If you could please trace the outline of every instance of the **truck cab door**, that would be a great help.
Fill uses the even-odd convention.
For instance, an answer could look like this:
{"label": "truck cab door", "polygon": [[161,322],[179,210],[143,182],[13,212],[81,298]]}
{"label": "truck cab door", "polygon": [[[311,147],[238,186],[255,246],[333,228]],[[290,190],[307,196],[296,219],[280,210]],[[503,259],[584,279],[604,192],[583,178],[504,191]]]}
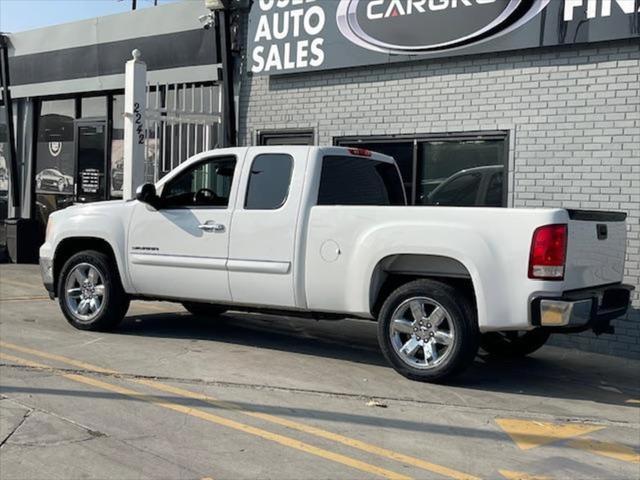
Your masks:
{"label": "truck cab door", "polygon": [[233,199],[237,188],[234,178],[237,161],[235,157],[227,155],[208,157],[190,166],[168,181],[162,189],[158,209],[140,202],[136,205],[130,225],[128,252],[132,282],[137,293],[157,297],[214,302],[230,302],[231,297],[226,266],[229,244],[229,228],[231,223]]}
{"label": "truck cab door", "polygon": [[294,270],[297,226],[308,147],[287,147],[280,150],[275,147],[249,148],[240,181],[240,193],[237,198],[232,222],[228,266],[231,291],[234,302],[242,304],[287,307],[295,307]]}

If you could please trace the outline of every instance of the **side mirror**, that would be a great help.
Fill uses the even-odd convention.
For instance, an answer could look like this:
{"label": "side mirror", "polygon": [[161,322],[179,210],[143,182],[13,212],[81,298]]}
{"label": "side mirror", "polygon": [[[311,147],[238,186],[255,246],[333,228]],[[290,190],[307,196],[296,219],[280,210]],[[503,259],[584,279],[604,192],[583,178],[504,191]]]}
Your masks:
{"label": "side mirror", "polygon": [[139,186],[136,190],[136,199],[141,202],[145,203],[157,208],[159,204],[159,198],[156,192],[155,185],[152,183],[146,183]]}

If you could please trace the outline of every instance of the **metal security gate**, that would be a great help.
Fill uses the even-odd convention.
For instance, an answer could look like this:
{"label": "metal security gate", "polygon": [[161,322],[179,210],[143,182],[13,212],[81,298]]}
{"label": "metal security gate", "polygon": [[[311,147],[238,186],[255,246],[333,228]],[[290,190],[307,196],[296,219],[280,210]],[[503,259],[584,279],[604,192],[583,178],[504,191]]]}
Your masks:
{"label": "metal security gate", "polygon": [[199,153],[219,147],[222,138],[221,89],[218,84],[198,84],[192,83],[170,84],[157,84],[147,85],[146,96],[145,128],[146,132],[144,150],[146,181],[155,182],[171,170],[192,156]]}

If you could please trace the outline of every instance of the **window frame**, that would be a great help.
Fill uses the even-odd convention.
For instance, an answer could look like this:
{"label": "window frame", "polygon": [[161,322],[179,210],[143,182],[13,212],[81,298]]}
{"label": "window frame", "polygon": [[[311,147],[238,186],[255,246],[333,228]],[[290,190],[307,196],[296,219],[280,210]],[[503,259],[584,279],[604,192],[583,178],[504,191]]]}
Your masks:
{"label": "window frame", "polygon": [[502,160],[503,174],[502,208],[506,208],[508,204],[509,186],[508,180],[509,168],[510,136],[510,130],[489,130],[485,131],[453,132],[404,134],[378,135],[357,135],[333,137],[333,145],[338,146],[349,146],[361,143],[400,143],[413,142],[412,190],[409,200],[411,206],[424,206],[417,203],[418,171],[419,148],[421,144],[425,142],[443,141],[502,140],[505,146]]}
{"label": "window frame", "polygon": [[[290,194],[295,164],[294,158],[291,154],[279,152],[266,152],[264,153],[257,153],[252,160],[248,172],[245,191],[243,206],[242,205],[243,210],[252,211],[276,211],[284,208],[288,200]],[[289,175],[286,194],[281,203],[281,204],[274,208],[248,208],[247,205],[251,182],[252,172],[254,165],[257,159],[263,156],[267,156],[270,155],[281,155],[290,159],[290,166]]]}
{"label": "window frame", "polygon": [[301,146],[312,146],[316,144],[316,136],[313,128],[304,129],[300,129],[263,130],[258,130],[256,134],[256,146],[271,146],[284,145],[282,144],[269,144],[266,142],[270,139],[274,139],[290,137],[296,137],[308,139],[308,142]]}
{"label": "window frame", "polygon": [[[160,205],[158,210],[200,210],[204,209],[219,210],[229,210],[233,200],[234,187],[237,182],[233,183],[237,176],[238,160],[236,155],[214,155],[199,160],[185,168],[167,181],[166,183],[162,185],[162,191],[159,196],[160,198]],[[164,194],[166,190],[174,182],[185,174],[199,167],[203,164],[217,159],[225,159],[234,161],[234,172],[231,181],[231,185],[229,193],[229,198],[226,206],[204,205],[178,206],[164,205]]]}

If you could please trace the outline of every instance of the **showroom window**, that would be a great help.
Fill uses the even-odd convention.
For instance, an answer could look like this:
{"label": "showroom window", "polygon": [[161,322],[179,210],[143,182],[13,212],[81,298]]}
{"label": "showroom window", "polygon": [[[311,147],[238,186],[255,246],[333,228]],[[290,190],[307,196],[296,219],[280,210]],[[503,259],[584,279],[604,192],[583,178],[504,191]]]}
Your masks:
{"label": "showroom window", "polygon": [[507,132],[473,132],[461,134],[425,135],[382,137],[346,137],[335,140],[337,145],[365,148],[394,157],[400,168],[407,197],[410,203],[416,205],[461,206],[488,206],[499,207],[506,206],[506,171],[508,147]]}
{"label": "showroom window", "polygon": [[263,154],[257,156],[253,161],[249,177],[245,205],[245,209],[250,210],[274,210],[280,208],[286,201],[288,195],[292,172],[293,164],[293,159],[290,155],[284,154]]}
{"label": "showroom window", "polygon": [[6,109],[4,104],[0,104],[0,229],[4,227],[3,222],[8,216],[8,202],[10,165],[8,165],[9,161],[9,151],[10,147],[8,129],[8,120],[6,117]]}
{"label": "showroom window", "polygon": [[76,103],[74,99],[64,99],[62,100],[46,100],[41,102],[39,116],[37,122],[36,171],[35,179],[36,209],[35,215],[44,229],[50,213],[73,203],[74,199],[75,175],[75,129]]}
{"label": "showroom window", "polygon": [[111,123],[110,150],[110,165],[111,169],[110,174],[110,192],[112,198],[122,198],[123,181],[124,143],[124,95],[112,95],[111,98],[112,119]]}

